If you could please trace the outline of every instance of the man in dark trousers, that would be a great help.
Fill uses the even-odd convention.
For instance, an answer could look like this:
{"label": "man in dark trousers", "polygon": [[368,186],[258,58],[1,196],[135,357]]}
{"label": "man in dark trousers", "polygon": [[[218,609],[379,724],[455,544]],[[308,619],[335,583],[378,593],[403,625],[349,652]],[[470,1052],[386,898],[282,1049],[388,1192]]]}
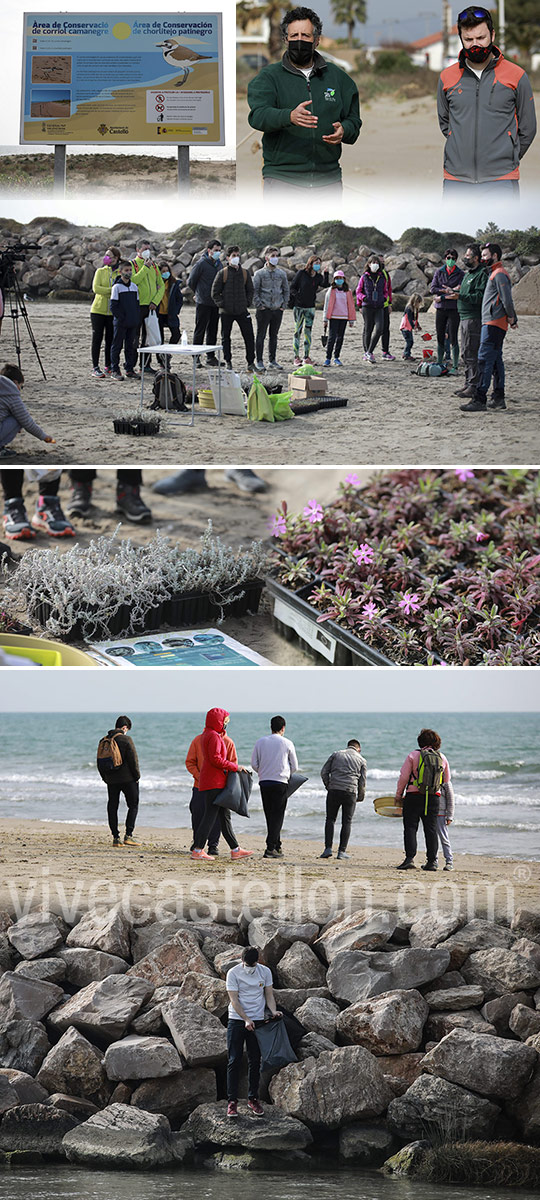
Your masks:
{"label": "man in dark trousers", "polygon": [[[201,256],[192,268],[188,280],[188,287],[195,293],[195,328],[193,338],[193,345],[204,344],[217,345],[219,317],[219,310],[211,294],[213,282],[222,265],[221,260],[222,243],[216,238],[210,238]],[[219,365],[214,351],[207,353],[207,365],[215,367]],[[196,363],[202,367],[202,361],[198,359]]]}
{"label": "man in dark trousers", "polygon": [[137,753],[133,740],[128,734],[133,724],[128,716],[120,715],[116,721],[115,728],[108,731],[108,737],[114,738],[122,756],[122,764],[107,773],[99,772],[107,785],[108,795],[107,816],[113,839],[113,847],[122,846],[118,823],[118,810],[120,794],[123,794],[127,805],[127,812],[123,844],[129,846],[141,845],[133,836],[134,829],[138,811],[140,770]]}
{"label": "man in dark trousers", "polygon": [[285,735],[286,722],[282,716],[273,716],[270,723],[271,733],[258,739],[254,747],[250,764],[257,772],[267,827],[265,858],[282,858],[281,834],[287,803],[287,790],[290,777],[299,768],[294,744]]}
{"label": "man in dark trousers", "polygon": [[227,251],[227,263],[217,274],[211,289],[211,296],[221,312],[222,345],[227,369],[232,369],[231,332],[234,321],[238,324],[244,341],[248,371],[255,371],[255,344],[252,320],[248,310],[253,300],[253,284],[249,272],[241,266],[239,246],[230,246]]}
{"label": "man in dark trousers", "polygon": [[415,868],[414,860],[417,850],[417,833],[419,822],[423,825],[426,847],[427,860],[421,869],[429,871],[437,871],[438,837],[438,821],[442,784],[450,782],[450,769],[446,757],[440,752],[441,738],[435,730],[422,729],[417,739],[419,749],[411,751],[407,756],[401,769],[395,795],[395,805],[402,810],[404,833],[405,859],[396,869],[407,870]]}
{"label": "man in dark trousers", "polygon": [[321,771],[321,777],[327,790],[325,833],[325,848],[320,857],[324,859],[332,857],[335,822],[341,808],[341,830],[337,858],[341,860],[350,858],[346,851],[350,835],[352,821],[357,803],[364,800],[365,795],[367,763],[361,754],[361,745],[357,739],[349,739],[346,749],[334,752],[326,761]]}

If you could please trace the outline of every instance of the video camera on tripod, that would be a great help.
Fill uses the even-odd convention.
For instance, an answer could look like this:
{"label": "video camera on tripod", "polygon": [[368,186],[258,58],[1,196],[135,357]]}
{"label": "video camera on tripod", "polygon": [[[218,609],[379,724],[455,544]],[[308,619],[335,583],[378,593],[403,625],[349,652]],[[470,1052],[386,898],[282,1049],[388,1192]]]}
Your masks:
{"label": "video camera on tripod", "polygon": [[3,299],[3,316],[9,315],[13,322],[15,350],[19,367],[21,369],[21,348],[19,322],[19,315],[23,318],[33,348],[44,379],[46,377],[28,315],[24,298],[16,272],[16,263],[25,261],[28,251],[38,249],[37,244],[19,241],[0,250],[0,289]]}

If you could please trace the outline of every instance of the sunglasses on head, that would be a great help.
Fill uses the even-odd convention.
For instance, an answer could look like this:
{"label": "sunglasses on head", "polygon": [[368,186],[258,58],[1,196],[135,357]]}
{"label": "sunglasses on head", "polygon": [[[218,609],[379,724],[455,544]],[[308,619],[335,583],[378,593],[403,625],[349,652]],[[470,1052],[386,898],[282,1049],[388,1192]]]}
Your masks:
{"label": "sunglasses on head", "polygon": [[468,18],[474,17],[480,20],[485,20],[489,15],[488,11],[483,8],[471,8],[469,7],[458,14],[457,20],[460,22]]}

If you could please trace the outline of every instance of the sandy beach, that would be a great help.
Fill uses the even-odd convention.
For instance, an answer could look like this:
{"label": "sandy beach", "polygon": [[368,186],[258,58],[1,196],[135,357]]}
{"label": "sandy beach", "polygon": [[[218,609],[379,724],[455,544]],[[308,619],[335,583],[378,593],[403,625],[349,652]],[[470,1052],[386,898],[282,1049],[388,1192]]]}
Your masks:
{"label": "sandy beach", "polygon": [[349,845],[349,861],[319,860],[322,844],[317,841],[286,840],[284,861],[262,860],[263,838],[241,834],[243,846],[254,851],[254,858],[232,864],[224,846],[221,855],[211,863],[195,863],[189,857],[191,830],[137,826],[140,847],[113,849],[105,822],[103,826],[3,819],[0,824],[2,838],[0,904],[12,913],[18,904],[28,910],[42,906],[58,910],[64,902],[79,912],[90,904],[111,906],[120,901],[133,906],[162,907],[162,911],[195,912],[204,916],[210,902],[227,910],[231,920],[243,905],[257,911],[266,908],[286,913],[318,912],[324,920],[333,906],[396,908],[404,915],[412,909],[438,907],[466,912],[469,918],[487,916],[511,919],[515,908],[537,908],[540,880],[540,863],[457,853],[453,874],[427,875],[419,870],[401,875],[394,870],[401,859],[401,824],[396,822],[396,849]]}
{"label": "sandy beach", "polygon": [[[411,373],[412,364],[401,360],[400,313],[392,314],[390,347],[397,361],[384,363],[378,346],[376,366],[362,362],[361,322],[347,332],[342,353],[343,367],[329,370],[329,393],[349,398],[347,408],[322,411],[275,424],[249,422],[241,417],[198,413],[193,429],[177,422],[183,418],[165,417],[159,436],[136,440],[113,432],[113,416],[139,406],[140,384],[136,381],[115,382],[91,379],[89,313],[85,305],[64,303],[31,303],[28,311],[48,380],[43,380],[24,327],[22,334],[23,367],[26,374],[25,401],[35,418],[56,440],[56,446],[47,446],[24,432],[14,440],[15,463],[42,464],[52,460],[75,464],[188,463],[251,465],[292,463],[349,465],[353,457],[362,462],[443,465],[449,463],[527,464],[538,461],[540,450],[538,407],[540,400],[540,370],[537,357],[540,317],[521,317],[518,330],[509,332],[505,342],[508,408],[504,413],[462,414],[453,392],[463,384],[463,376],[424,380]],[[285,312],[278,344],[278,361],[291,369],[293,313]],[[316,312],[312,355],[319,365],[324,361],[321,343],[322,313]],[[233,364],[241,370],[245,365],[244,346],[234,325]],[[5,324],[2,336],[2,354],[10,361],[13,357],[12,330]],[[434,313],[423,314],[422,329],[434,334]],[[182,316],[190,334],[193,326],[194,309],[185,307]],[[188,385],[191,380],[191,362],[178,368]],[[200,386],[207,386],[207,371],[200,370]]]}

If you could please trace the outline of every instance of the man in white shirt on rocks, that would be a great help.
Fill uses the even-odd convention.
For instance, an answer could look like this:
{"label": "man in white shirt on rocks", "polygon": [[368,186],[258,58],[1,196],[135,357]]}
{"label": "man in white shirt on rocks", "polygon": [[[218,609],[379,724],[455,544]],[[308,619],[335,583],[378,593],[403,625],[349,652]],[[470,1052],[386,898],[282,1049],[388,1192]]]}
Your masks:
{"label": "man in white shirt on rocks", "polygon": [[271,734],[258,739],[252,753],[251,764],[258,775],[263,806],[267,827],[265,858],[282,858],[281,834],[287,803],[287,789],[291,775],[298,770],[298,762],[294,745],[285,735],[286,721],[282,716],[273,716],[270,723]]}
{"label": "man in white shirt on rocks", "polygon": [[228,1055],[227,1074],[228,1118],[238,1117],[238,1091],[239,1077],[245,1043],[248,1057],[248,1099],[247,1106],[250,1114],[257,1117],[264,1117],[264,1110],[258,1099],[261,1054],[255,1032],[256,1026],[264,1023],[267,1006],[273,1019],[279,1016],[273,991],[273,982],[271,970],[259,962],[259,951],[254,947],[249,946],[244,949],[241,961],[227,972],[226,984],[229,1000],[227,1037]]}

